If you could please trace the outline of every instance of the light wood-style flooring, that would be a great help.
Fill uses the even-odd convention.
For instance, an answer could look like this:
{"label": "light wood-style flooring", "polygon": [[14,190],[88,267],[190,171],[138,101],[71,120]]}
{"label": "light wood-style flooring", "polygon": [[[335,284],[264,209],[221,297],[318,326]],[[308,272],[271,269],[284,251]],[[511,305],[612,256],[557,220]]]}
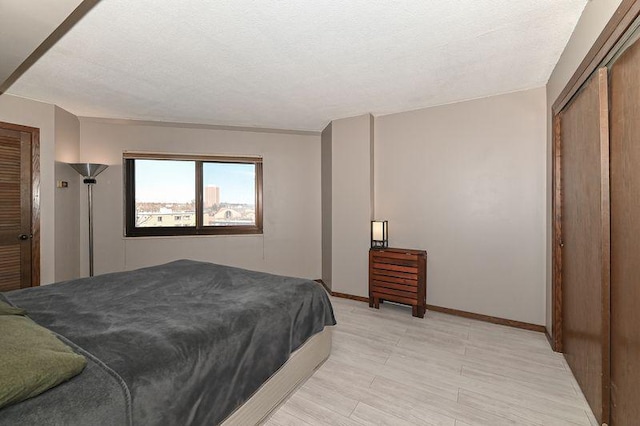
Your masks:
{"label": "light wood-style flooring", "polygon": [[344,425],[456,425],[597,425],[562,355],[552,352],[543,334],[428,311],[424,319],[411,317],[411,308],[385,303],[376,311],[363,302],[332,298],[338,324],[333,331],[333,347],[330,359],[264,423],[268,426]]}

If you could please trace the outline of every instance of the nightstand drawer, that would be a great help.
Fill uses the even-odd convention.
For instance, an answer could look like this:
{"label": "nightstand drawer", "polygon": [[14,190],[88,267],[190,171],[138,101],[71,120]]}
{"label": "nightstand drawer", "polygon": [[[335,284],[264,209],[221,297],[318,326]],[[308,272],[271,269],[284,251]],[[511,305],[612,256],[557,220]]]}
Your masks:
{"label": "nightstand drawer", "polygon": [[413,267],[414,266],[406,266],[386,263],[376,262],[374,259],[373,267],[374,271],[391,271],[392,274],[398,272],[408,274],[416,275],[418,271],[417,266]]}
{"label": "nightstand drawer", "polygon": [[374,279],[373,284],[373,291],[383,291],[386,289],[401,291],[407,293],[417,293],[418,289],[417,286],[410,286],[404,285],[385,282],[375,281]]}
{"label": "nightstand drawer", "polygon": [[[394,259],[397,261],[405,261],[416,262],[416,254],[408,252],[404,252],[400,250],[394,249],[388,249],[386,250],[377,250],[373,255],[373,259],[386,259],[384,260]],[[391,252],[390,250],[396,250],[395,252]]]}
{"label": "nightstand drawer", "polygon": [[371,277],[374,281],[382,281],[400,284],[406,285],[417,286],[418,284],[418,277],[414,274],[397,274],[399,273],[391,274],[385,274],[386,271],[380,271],[373,269]]}

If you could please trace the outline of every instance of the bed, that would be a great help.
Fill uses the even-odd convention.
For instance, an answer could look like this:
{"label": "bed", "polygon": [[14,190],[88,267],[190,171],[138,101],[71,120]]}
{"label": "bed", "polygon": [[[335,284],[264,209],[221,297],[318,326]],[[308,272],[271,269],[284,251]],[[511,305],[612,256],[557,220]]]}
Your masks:
{"label": "bed", "polygon": [[0,294],[0,300],[24,309],[32,320],[53,332],[76,352],[85,356],[88,363],[80,375],[31,399],[0,409],[0,425],[161,425],[170,424],[193,425],[247,425],[259,423],[328,357],[331,345],[330,326],[336,323],[329,299],[323,288],[313,281],[275,275],[201,262],[182,260],[163,265],[126,272],[109,274]]}

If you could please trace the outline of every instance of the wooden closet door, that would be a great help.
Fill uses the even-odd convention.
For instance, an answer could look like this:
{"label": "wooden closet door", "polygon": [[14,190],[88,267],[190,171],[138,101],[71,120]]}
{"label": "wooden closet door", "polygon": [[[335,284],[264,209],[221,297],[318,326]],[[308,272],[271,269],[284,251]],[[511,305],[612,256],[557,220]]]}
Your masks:
{"label": "wooden closet door", "polygon": [[565,357],[596,417],[602,423],[608,422],[609,396],[608,327],[609,231],[609,195],[607,99],[607,78],[606,69],[601,69],[594,74],[560,114],[561,147],[562,222],[562,340]]}
{"label": "wooden closet door", "polygon": [[0,122],[0,291],[8,291],[32,286],[32,179],[31,173],[32,157],[31,134],[24,131],[5,129]]}
{"label": "wooden closet door", "polygon": [[616,426],[637,425],[640,420],[640,42],[636,42],[623,53],[611,67],[610,75],[611,112],[611,300],[611,424]]}

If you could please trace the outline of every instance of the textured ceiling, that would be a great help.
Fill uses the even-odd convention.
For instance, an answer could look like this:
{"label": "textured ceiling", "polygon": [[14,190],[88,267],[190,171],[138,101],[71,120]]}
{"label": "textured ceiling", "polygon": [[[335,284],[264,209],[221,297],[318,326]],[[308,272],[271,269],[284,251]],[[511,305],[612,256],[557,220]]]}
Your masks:
{"label": "textured ceiling", "polygon": [[321,130],[330,120],[370,112],[376,115],[403,111],[545,85],[588,0],[319,0],[315,1],[241,0],[212,1],[206,0],[103,0],[6,92],[56,104],[76,115],[307,130]]}

